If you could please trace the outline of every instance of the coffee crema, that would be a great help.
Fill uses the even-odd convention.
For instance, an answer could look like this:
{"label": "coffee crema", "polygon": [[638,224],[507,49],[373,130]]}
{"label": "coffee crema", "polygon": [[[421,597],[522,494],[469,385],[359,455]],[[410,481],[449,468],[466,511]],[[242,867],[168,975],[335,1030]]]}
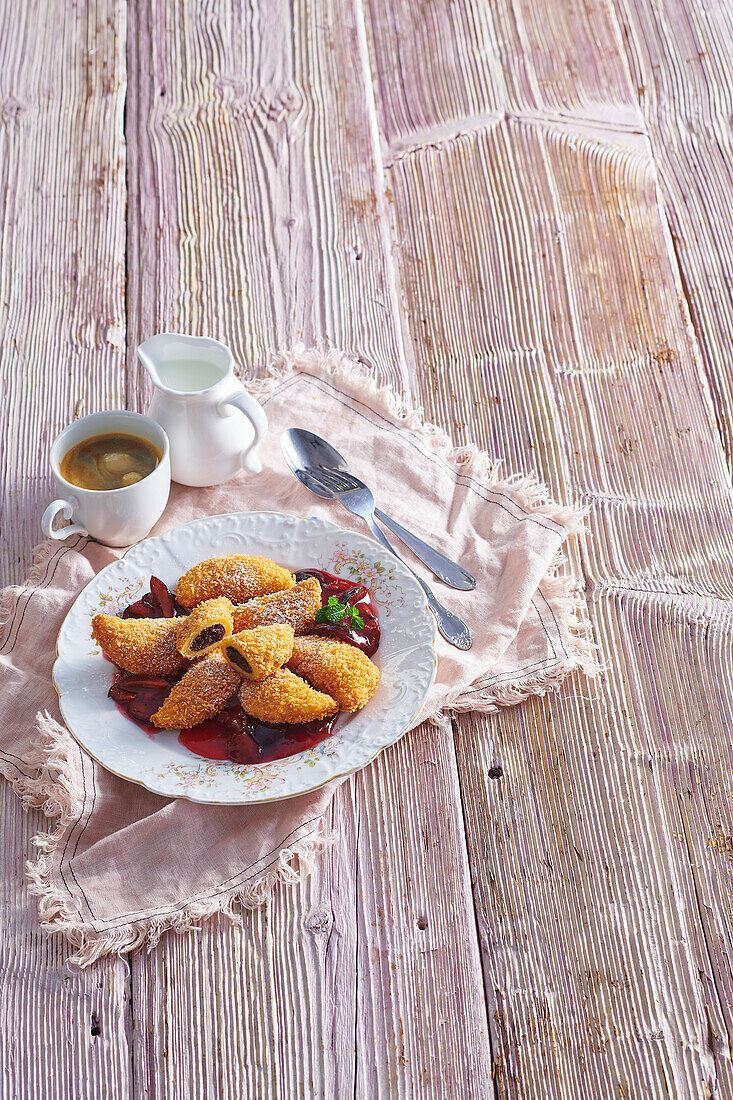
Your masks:
{"label": "coffee crema", "polygon": [[161,460],[162,455],[152,443],[140,437],[119,433],[98,435],[82,441],[69,450],[60,462],[60,472],[64,480],[80,488],[91,490],[112,490],[127,487],[140,481],[152,472]]}

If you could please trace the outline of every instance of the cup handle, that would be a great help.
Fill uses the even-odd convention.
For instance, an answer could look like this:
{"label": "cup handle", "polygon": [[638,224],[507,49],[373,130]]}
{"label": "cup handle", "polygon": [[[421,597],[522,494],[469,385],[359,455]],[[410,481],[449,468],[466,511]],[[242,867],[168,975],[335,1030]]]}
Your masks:
{"label": "cup handle", "polygon": [[62,541],[74,534],[88,535],[88,530],[79,524],[73,524],[56,529],[53,528],[54,519],[61,513],[65,519],[71,519],[74,511],[74,506],[71,502],[61,499],[55,499],[44,511],[41,521],[42,530],[45,536],[52,539]]}
{"label": "cup handle", "polygon": [[240,457],[241,466],[249,472],[255,474],[261,472],[262,466],[256,452],[257,447],[264,437],[268,428],[267,416],[258,401],[245,390],[243,390],[223,399],[218,406],[221,414],[224,406],[232,406],[241,411],[250,422],[254,430],[254,437],[252,442],[242,453]]}

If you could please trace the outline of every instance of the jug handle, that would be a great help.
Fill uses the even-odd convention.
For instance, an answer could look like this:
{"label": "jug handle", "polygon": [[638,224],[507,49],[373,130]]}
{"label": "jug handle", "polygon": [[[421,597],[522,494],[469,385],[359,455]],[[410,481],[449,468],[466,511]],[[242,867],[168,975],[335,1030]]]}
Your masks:
{"label": "jug handle", "polygon": [[262,465],[256,453],[256,448],[265,436],[268,426],[267,417],[259,402],[246,391],[243,390],[221,400],[218,406],[219,415],[226,416],[225,407],[232,406],[242,412],[252,425],[254,432],[253,442],[241,453],[240,462],[244,469],[251,473],[256,474],[262,471]]}

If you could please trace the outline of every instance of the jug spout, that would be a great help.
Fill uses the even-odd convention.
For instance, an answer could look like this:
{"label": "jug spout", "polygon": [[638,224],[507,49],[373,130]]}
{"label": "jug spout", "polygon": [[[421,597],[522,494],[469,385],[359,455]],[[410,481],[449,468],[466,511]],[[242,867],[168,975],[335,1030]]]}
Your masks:
{"label": "jug spout", "polygon": [[170,394],[180,395],[202,393],[210,389],[233,373],[233,362],[231,353],[227,347],[214,339],[197,337],[174,333],[161,333],[151,337],[138,347],[137,354],[157,389]]}
{"label": "jug spout", "polygon": [[138,357],[145,368],[152,382],[156,387],[160,387],[161,382],[158,367],[164,356],[164,334],[159,334],[150,338],[137,347],[137,353]]}

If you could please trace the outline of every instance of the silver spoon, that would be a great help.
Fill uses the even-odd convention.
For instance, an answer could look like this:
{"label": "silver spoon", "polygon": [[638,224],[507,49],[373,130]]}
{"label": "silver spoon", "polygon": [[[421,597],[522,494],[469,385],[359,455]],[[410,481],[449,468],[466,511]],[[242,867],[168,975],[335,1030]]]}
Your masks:
{"label": "silver spoon", "polygon": [[[374,520],[374,498],[370,489],[351,474],[330,470],[319,470],[317,474],[312,470],[307,473],[308,484],[316,483],[322,488],[330,490],[335,498],[353,514],[363,519],[373,534],[386,549],[406,565]],[[472,647],[470,628],[459,617],[444,607],[437,599],[432,590],[414,571],[410,570],[422,588],[442,636],[455,647],[465,651]]]}
{"label": "silver spoon", "polygon": [[[339,452],[320,436],[302,429],[292,428],[283,433],[281,440],[282,453],[291,471],[315,494],[328,499],[334,495],[326,489],[306,481],[304,475],[310,470],[317,474],[323,469],[351,473],[349,465]],[[476,580],[468,571],[422,540],[375,506],[373,515],[387,527],[440,579],[450,586],[463,591],[473,590],[476,586]]]}

